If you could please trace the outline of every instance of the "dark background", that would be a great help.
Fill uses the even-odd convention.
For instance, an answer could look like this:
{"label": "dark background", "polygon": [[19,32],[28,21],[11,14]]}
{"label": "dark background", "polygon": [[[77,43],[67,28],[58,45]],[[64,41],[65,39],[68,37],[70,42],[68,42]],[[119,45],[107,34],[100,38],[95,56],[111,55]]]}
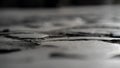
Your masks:
{"label": "dark background", "polygon": [[[64,6],[78,6],[93,5],[101,5],[109,3],[110,0],[0,0],[0,8],[12,8],[10,7],[15,8],[13,7],[22,8],[39,8],[37,7],[42,8],[52,8]],[[120,0],[113,0],[112,3],[113,4],[119,4],[120,2]]]}

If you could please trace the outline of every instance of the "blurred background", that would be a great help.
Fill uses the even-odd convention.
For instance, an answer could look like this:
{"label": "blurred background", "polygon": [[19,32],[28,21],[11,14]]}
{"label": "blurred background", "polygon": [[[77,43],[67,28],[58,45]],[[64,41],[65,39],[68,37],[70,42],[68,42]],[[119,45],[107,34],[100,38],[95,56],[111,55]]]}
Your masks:
{"label": "blurred background", "polygon": [[119,4],[120,2],[120,0],[4,0],[0,0],[0,8],[53,8],[67,6],[77,6],[92,5],[102,5],[110,2],[111,1],[112,1],[112,4]]}

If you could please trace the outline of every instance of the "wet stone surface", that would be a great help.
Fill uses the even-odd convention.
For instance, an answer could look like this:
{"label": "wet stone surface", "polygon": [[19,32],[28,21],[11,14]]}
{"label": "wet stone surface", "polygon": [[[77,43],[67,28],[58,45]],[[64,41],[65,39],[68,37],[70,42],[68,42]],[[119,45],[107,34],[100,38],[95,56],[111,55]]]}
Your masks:
{"label": "wet stone surface", "polygon": [[[58,15],[30,15],[30,17],[28,13],[28,16],[15,17],[11,18],[5,16],[4,19],[0,18],[1,25],[0,30],[0,68],[51,68],[115,68],[119,68],[120,58],[120,28],[118,24],[114,25],[115,20],[119,21],[117,18],[104,20],[103,16],[100,16],[103,14],[84,14]],[[107,26],[106,24],[104,24],[107,20],[112,22],[107,22]],[[116,54],[113,53],[118,53]]]}

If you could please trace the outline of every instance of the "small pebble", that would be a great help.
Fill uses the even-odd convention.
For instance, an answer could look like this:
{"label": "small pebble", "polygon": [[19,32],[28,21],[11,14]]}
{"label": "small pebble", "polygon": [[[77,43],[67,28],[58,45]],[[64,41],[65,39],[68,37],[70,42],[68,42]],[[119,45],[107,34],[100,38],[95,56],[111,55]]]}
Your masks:
{"label": "small pebble", "polygon": [[0,54],[5,54],[15,52],[21,51],[21,49],[0,49]]}
{"label": "small pebble", "polygon": [[10,32],[10,30],[8,29],[3,29],[2,32]]}
{"label": "small pebble", "polygon": [[61,53],[51,53],[50,56],[50,58],[59,58],[72,59],[84,59],[86,58],[82,55],[71,54]]}

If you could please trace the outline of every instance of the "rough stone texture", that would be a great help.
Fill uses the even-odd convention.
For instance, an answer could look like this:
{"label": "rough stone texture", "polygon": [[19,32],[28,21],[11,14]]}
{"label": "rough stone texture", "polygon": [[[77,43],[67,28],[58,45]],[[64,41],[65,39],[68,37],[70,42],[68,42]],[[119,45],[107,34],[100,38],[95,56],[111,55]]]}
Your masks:
{"label": "rough stone texture", "polygon": [[[120,29],[118,20],[119,18],[119,13],[118,7],[120,6],[114,6],[112,7],[115,13],[112,17],[108,17],[106,16],[110,16],[104,8],[105,6],[100,6],[96,7],[87,7],[71,8],[62,8],[58,10],[57,9],[51,10],[18,10],[2,10],[0,14],[1,15],[0,20],[0,31],[0,68],[120,68],[120,34],[119,36]],[[117,17],[117,22],[114,22],[116,19],[113,20],[114,17]],[[97,21],[92,21],[92,20],[96,20]]]}

